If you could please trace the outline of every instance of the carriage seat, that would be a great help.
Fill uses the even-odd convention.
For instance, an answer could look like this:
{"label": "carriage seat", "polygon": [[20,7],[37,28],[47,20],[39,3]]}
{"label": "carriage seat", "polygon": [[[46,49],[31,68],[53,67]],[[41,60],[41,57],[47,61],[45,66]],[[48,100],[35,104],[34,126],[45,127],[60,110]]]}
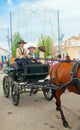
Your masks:
{"label": "carriage seat", "polygon": [[[24,70],[23,65],[23,60],[25,60],[25,65],[26,63],[25,67],[26,66],[25,68],[27,68],[27,65],[37,64],[41,64],[41,62],[37,62],[37,60],[36,59],[26,58],[22,59],[16,58],[14,64],[8,64],[8,70],[6,71],[11,72],[13,72],[15,70],[19,70],[17,71],[22,70],[23,71]],[[33,61],[32,62],[32,60],[33,60]]]}
{"label": "carriage seat", "polygon": [[38,60],[34,58],[30,58],[26,57],[28,58],[21,58],[23,59],[17,58],[16,57],[15,62],[19,65],[21,65],[24,61],[27,65],[34,64],[41,64],[41,62],[38,62]]}
{"label": "carriage seat", "polygon": [[37,59],[25,58],[21,58],[23,59],[16,58],[15,61],[15,63],[10,65],[10,67],[16,69],[16,70],[20,70],[23,69],[23,61],[25,64],[27,68],[27,65],[36,64],[43,64],[41,62],[37,62]]}

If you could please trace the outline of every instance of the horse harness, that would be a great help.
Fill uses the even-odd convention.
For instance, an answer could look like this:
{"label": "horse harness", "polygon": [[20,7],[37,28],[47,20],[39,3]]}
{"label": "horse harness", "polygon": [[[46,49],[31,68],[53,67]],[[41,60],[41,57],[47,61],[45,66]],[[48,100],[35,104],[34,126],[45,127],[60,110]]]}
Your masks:
{"label": "horse harness", "polygon": [[79,84],[80,86],[80,81],[78,77],[77,78],[77,73],[78,69],[80,66],[80,61],[77,61],[73,64],[72,69],[71,75],[72,77],[72,83],[77,90],[78,94],[80,94],[80,90],[78,86]]}
{"label": "horse harness", "polygon": [[[80,61],[77,61],[73,64],[71,74],[71,79],[70,84],[74,85],[74,86],[76,89],[78,94],[80,94],[80,90],[78,86],[79,84],[80,86],[80,81],[78,77],[77,79],[77,73],[78,69],[80,66]],[[53,81],[57,75],[57,70],[62,63],[64,63],[65,62],[61,62],[61,63],[59,63],[54,73],[54,74]],[[62,85],[58,85],[60,86]],[[62,88],[63,87],[61,87],[61,88]]]}

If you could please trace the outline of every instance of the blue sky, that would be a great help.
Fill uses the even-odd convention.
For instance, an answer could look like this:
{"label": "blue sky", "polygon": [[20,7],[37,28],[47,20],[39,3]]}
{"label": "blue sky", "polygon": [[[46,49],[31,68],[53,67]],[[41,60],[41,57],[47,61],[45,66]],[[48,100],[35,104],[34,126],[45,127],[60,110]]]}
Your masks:
{"label": "blue sky", "polygon": [[[64,35],[65,40],[66,39],[71,37],[71,36],[80,34],[80,0],[66,0],[68,1],[64,0],[0,0],[0,29],[3,28],[4,28],[4,29],[9,27],[9,13],[11,10],[15,10],[15,9],[20,7],[28,3],[32,3],[33,4],[37,2],[41,3],[45,4],[44,3],[50,7],[51,8],[58,9],[60,13],[60,23],[61,33],[65,34]],[[1,42],[0,45],[1,47]]]}

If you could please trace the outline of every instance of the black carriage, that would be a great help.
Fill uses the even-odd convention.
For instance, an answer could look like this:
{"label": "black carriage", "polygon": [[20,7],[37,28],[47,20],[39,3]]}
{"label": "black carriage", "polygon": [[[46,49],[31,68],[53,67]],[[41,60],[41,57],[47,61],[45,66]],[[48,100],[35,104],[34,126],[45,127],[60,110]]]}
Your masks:
{"label": "black carriage", "polygon": [[32,94],[36,94],[38,91],[42,91],[44,95],[45,99],[49,100],[53,99],[54,95],[54,92],[52,88],[51,90],[51,87],[50,80],[46,79],[46,78],[49,74],[49,65],[47,64],[41,64],[41,63],[36,61],[34,62],[33,63],[31,59],[28,59],[29,62],[27,62],[26,69],[26,75],[24,75],[24,72],[23,67],[17,64],[17,60],[21,60],[19,59],[18,58],[15,62],[15,64],[11,65],[12,64],[8,65],[8,69],[6,71],[5,69],[6,75],[5,77],[4,75],[3,82],[3,88],[4,96],[8,98],[10,93],[10,89],[11,91],[11,95],[13,104],[17,106],[19,103],[20,95],[21,93],[30,92],[30,97]]}

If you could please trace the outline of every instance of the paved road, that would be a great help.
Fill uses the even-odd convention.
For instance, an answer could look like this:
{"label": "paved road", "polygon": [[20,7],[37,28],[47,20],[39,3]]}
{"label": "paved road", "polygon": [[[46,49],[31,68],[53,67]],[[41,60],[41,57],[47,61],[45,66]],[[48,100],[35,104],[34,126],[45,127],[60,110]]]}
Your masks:
{"label": "paved road", "polygon": [[[55,110],[55,99],[54,99],[51,101],[47,101],[45,100],[42,92],[39,92],[35,95],[29,96],[29,93],[25,94],[21,94],[20,97],[20,101],[19,106],[15,107],[16,106],[13,106],[11,99],[11,95],[9,98],[5,98],[3,94],[2,83],[3,77],[4,75],[1,71],[0,74],[0,85],[1,83],[0,92],[0,130],[67,130],[67,129],[62,126],[62,122],[61,120],[60,113]],[[61,100],[62,98],[62,104],[63,110],[68,121],[70,125],[70,127],[68,130],[70,129],[73,130],[80,130],[80,98],[78,95],[66,92],[66,93],[62,95]]]}

